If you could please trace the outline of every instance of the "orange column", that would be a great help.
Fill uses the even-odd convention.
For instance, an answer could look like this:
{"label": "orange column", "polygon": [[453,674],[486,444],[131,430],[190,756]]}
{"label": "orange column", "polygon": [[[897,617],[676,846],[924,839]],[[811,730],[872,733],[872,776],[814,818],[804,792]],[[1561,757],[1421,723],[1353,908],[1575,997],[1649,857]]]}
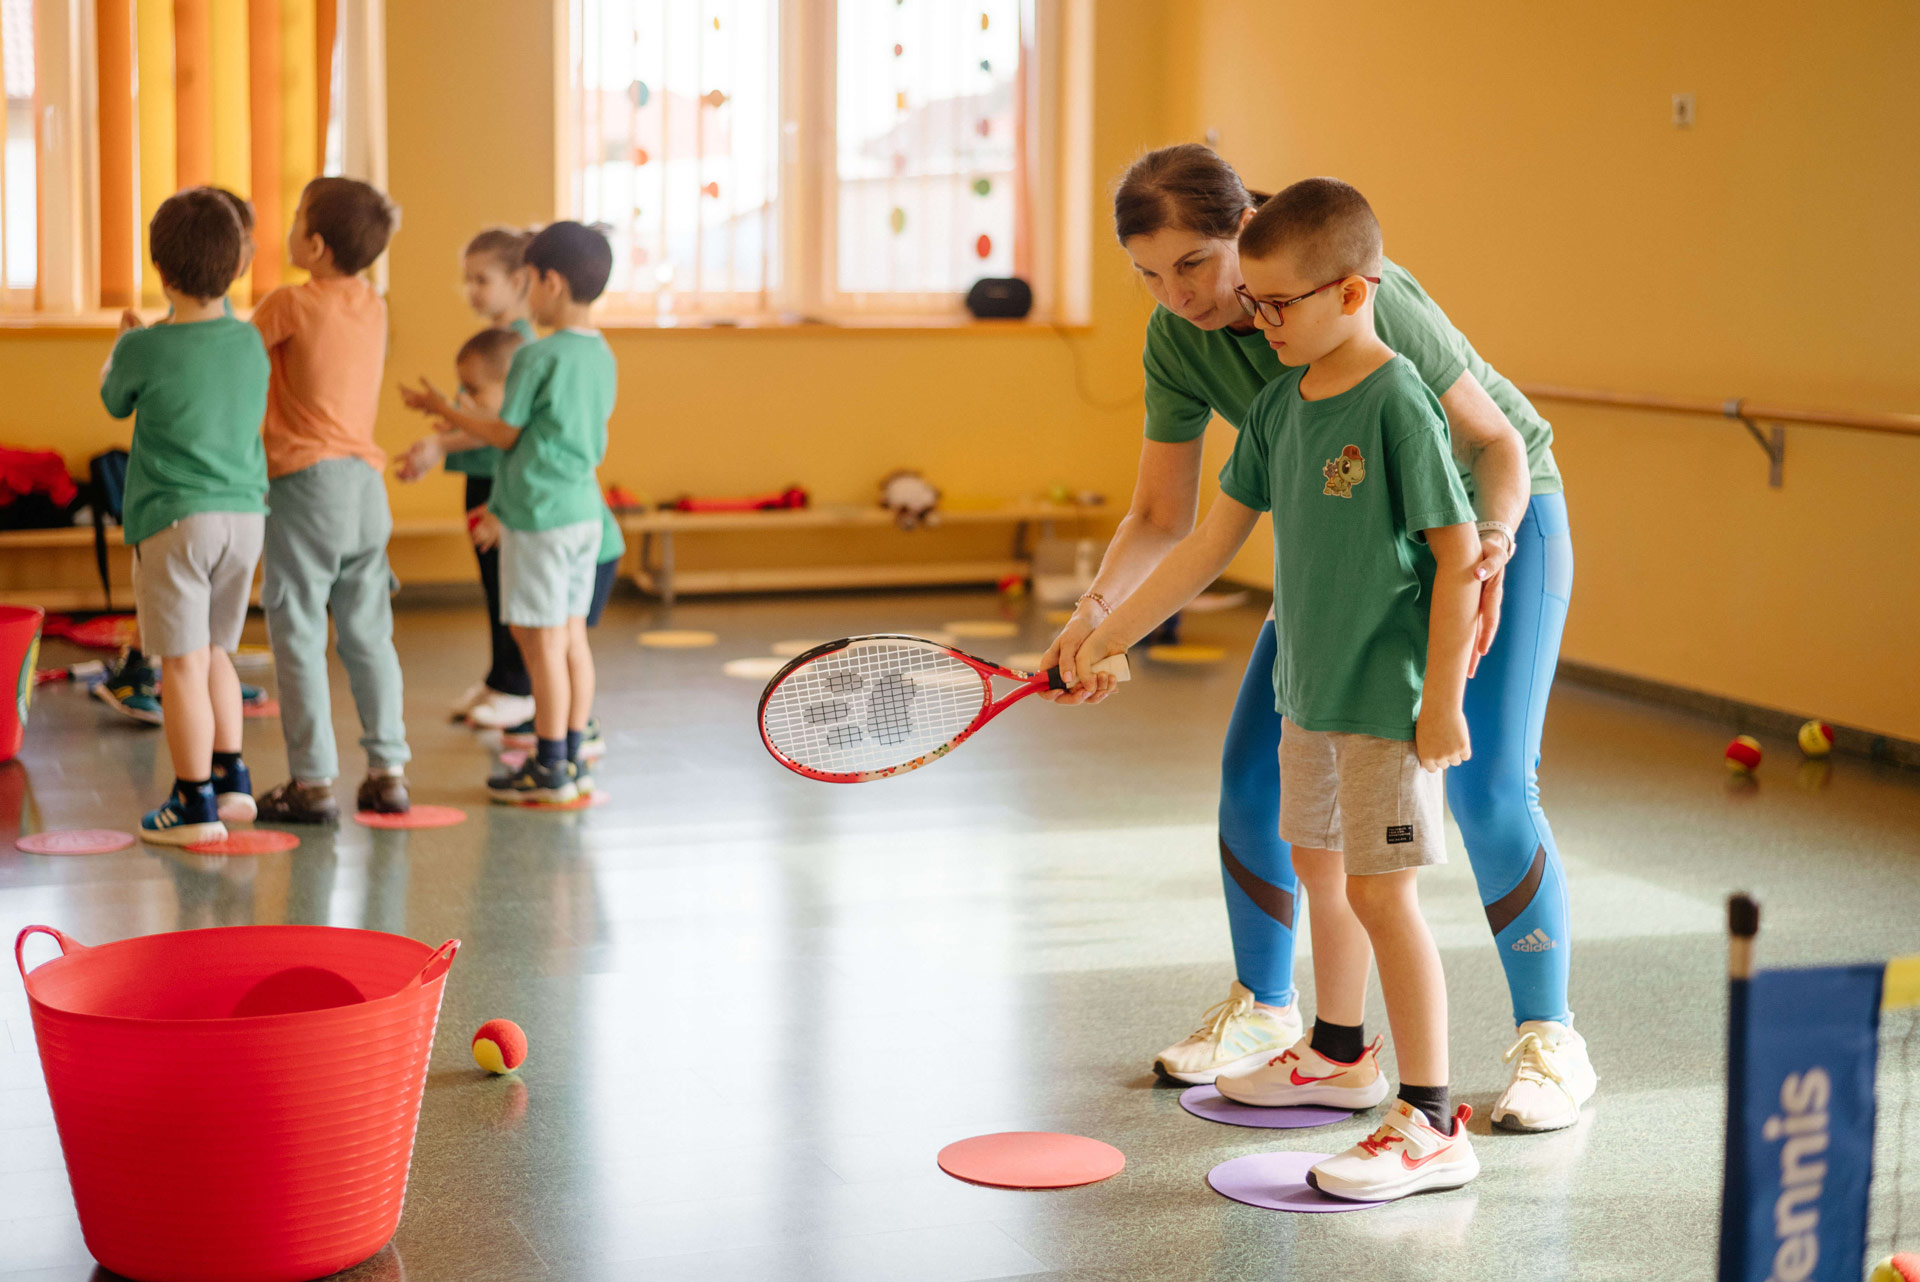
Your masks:
{"label": "orange column", "polygon": [[176,187],[183,188],[207,185],[211,181],[213,137],[210,29],[208,0],[173,0],[176,157]]}
{"label": "orange column", "polygon": [[331,112],[331,86],[334,56],[338,27],[338,0],[315,0],[315,51],[317,112],[314,174],[325,172],[328,128]]}
{"label": "orange column", "polygon": [[137,301],[139,229],[135,177],[133,78],[133,0],[96,0],[98,103],[100,225],[100,306],[111,309],[133,306]]}
{"label": "orange column", "polygon": [[257,225],[257,251],[252,271],[253,296],[258,299],[281,282],[287,217],[292,211],[282,209],[280,141],[282,112],[280,67],[281,55],[279,0],[249,0],[249,48],[251,120],[251,185]]}

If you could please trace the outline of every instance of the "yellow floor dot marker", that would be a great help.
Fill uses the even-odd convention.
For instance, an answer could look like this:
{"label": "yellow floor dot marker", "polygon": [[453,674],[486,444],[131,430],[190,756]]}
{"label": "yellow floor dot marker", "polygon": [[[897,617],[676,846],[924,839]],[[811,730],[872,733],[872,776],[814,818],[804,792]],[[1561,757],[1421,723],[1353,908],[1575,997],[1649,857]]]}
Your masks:
{"label": "yellow floor dot marker", "polygon": [[820,640],[782,640],[774,643],[771,647],[771,654],[785,658],[793,658],[825,643]]}
{"label": "yellow floor dot marker", "polygon": [[1193,644],[1169,644],[1148,647],[1148,657],[1157,662],[1190,665],[1200,665],[1220,662],[1225,656],[1224,647]]}
{"label": "yellow floor dot marker", "polygon": [[272,652],[268,646],[255,643],[243,643],[233,654],[232,660],[236,668],[257,668],[271,666],[273,662]]}
{"label": "yellow floor dot marker", "polygon": [[730,660],[723,665],[723,673],[730,677],[751,680],[768,680],[786,666],[787,659],[776,656],[755,656]]}
{"label": "yellow floor dot marker", "polygon": [[654,630],[640,633],[638,639],[641,645],[653,648],[680,649],[702,648],[714,645],[718,638],[714,632],[695,630]]}
{"label": "yellow floor dot marker", "polygon": [[972,639],[1003,639],[1017,636],[1019,631],[1018,625],[1012,621],[992,620],[953,621],[945,625],[945,631],[953,636]]}

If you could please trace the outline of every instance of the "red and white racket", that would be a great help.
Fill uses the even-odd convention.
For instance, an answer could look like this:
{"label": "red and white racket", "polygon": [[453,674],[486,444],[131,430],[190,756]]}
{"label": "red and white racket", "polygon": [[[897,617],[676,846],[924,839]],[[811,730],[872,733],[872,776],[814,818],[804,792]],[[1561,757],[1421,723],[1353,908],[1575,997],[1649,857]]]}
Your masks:
{"label": "red and white racket", "polygon": [[[867,782],[911,771],[943,756],[1016,702],[1042,690],[1067,690],[1057,668],[1036,674],[1001,667],[946,646],[906,635],[872,635],[835,640],[798,655],[770,680],[759,702],[759,728],[766,748],[780,764],[810,779],[840,783]],[[1130,674],[1124,654],[1102,660],[1097,669],[1125,682]],[[1018,688],[996,700],[993,685],[995,677],[1020,683]]]}

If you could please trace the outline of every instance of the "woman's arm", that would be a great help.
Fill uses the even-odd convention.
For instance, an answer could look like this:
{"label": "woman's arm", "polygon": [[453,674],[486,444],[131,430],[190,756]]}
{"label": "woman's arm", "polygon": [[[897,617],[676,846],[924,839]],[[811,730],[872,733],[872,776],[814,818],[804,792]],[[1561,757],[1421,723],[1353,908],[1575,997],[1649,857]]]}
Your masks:
{"label": "woman's arm", "polygon": [[[1498,521],[1517,531],[1526,514],[1531,484],[1524,441],[1471,372],[1464,372],[1439,399],[1447,417],[1453,456],[1474,477],[1477,512],[1482,519]],[[1479,553],[1472,572],[1481,585],[1474,645],[1468,667],[1469,677],[1492,644],[1499,624],[1506,563],[1515,549],[1498,531],[1488,531],[1479,537]]]}
{"label": "woman's arm", "polygon": [[[1075,658],[1082,643],[1106,617],[1109,609],[1126,600],[1195,526],[1199,496],[1204,438],[1178,443],[1144,441],[1133,498],[1112,539],[1090,589],[1046,653],[1043,666],[1061,665],[1063,679],[1073,684]],[[1075,704],[1102,697],[1085,688],[1042,694],[1056,702]]]}

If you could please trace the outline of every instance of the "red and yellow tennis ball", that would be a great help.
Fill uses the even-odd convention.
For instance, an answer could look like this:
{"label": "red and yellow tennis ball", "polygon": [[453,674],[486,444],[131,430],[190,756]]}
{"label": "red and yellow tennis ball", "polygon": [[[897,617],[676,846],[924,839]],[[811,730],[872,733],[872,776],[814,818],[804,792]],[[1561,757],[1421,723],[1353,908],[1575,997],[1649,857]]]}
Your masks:
{"label": "red and yellow tennis ball", "polygon": [[511,1020],[493,1019],[483,1024],[475,1033],[471,1046],[473,1057],[478,1065],[490,1073],[497,1075],[515,1072],[524,1062],[527,1055],[527,1040],[521,1028]]}
{"label": "red and yellow tennis ball", "polygon": [[1920,1254],[1902,1252],[1876,1263],[1870,1275],[1869,1282],[1920,1282]]}
{"label": "red and yellow tennis ball", "polygon": [[1724,755],[1728,770],[1736,774],[1750,774],[1759,767],[1763,756],[1761,744],[1751,736],[1741,734],[1727,745]]}
{"label": "red and yellow tennis ball", "polygon": [[1834,741],[1834,732],[1832,726],[1815,718],[1804,723],[1798,733],[1798,742],[1803,754],[1812,758],[1826,757],[1830,752]]}

